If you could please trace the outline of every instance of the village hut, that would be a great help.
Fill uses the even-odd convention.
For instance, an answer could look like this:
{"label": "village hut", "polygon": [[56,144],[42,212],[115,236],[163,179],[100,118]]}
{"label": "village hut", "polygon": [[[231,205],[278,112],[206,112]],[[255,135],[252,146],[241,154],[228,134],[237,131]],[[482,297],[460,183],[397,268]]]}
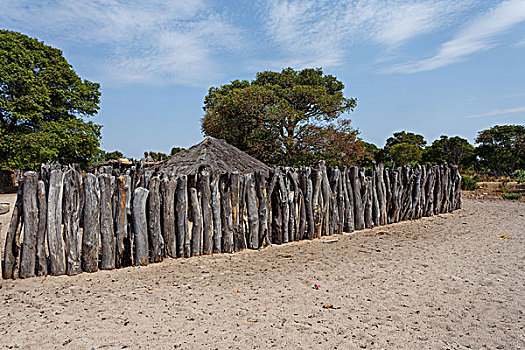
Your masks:
{"label": "village hut", "polygon": [[212,137],[208,137],[200,143],[188,149],[175,154],[159,165],[161,171],[169,172],[173,171],[178,174],[185,175],[193,175],[204,169],[216,173],[224,173],[239,172],[240,174],[260,172],[268,176],[270,169],[267,165],[226,142],[226,141]]}

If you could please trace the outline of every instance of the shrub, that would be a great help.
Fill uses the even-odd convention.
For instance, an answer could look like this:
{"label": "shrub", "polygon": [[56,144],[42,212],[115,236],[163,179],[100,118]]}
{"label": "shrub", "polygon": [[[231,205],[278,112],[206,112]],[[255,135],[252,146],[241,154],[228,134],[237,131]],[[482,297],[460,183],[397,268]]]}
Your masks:
{"label": "shrub", "polygon": [[478,187],[476,181],[470,177],[465,175],[461,175],[462,178],[461,183],[461,188],[462,190],[473,191],[477,189]]}
{"label": "shrub", "polygon": [[522,195],[518,193],[505,193],[501,195],[502,199],[515,200],[517,200],[521,199]]}
{"label": "shrub", "polygon": [[513,174],[513,176],[519,184],[521,183],[525,183],[525,170],[516,170]]}

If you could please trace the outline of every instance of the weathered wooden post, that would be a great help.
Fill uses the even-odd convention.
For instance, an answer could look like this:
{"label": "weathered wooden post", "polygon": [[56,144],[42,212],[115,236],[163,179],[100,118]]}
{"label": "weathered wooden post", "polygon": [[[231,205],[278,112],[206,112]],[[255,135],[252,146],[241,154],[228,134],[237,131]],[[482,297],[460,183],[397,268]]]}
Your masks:
{"label": "weathered wooden post", "polygon": [[131,196],[130,187],[131,178],[127,175],[122,175],[117,178],[116,189],[116,194],[117,198],[115,218],[116,244],[116,261],[115,266],[119,268],[132,265],[132,260],[131,256],[132,240],[129,236],[128,227],[128,219],[129,201]]}
{"label": "weathered wooden post", "polygon": [[17,198],[14,207],[6,237],[4,252],[3,271],[3,278],[6,279],[17,278],[17,272],[19,268],[17,264],[19,260],[20,246],[20,238],[22,226],[22,220],[21,222],[23,207],[23,181],[19,184],[19,188],[17,194]]}
{"label": "weathered wooden post", "polygon": [[176,257],[176,238],[175,230],[176,232],[175,221],[175,194],[177,183],[176,179],[171,179],[166,177],[161,180],[160,187],[161,198],[162,216],[162,223],[161,227],[163,240],[165,245],[165,255],[172,258]]}
{"label": "weathered wooden post", "polygon": [[461,188],[461,181],[462,179],[458,167],[455,167],[455,208],[453,209],[461,209],[462,207]]}
{"label": "weathered wooden post", "polygon": [[63,171],[55,169],[51,171],[49,179],[48,201],[47,210],[47,233],[50,263],[50,274],[55,276],[65,274],[66,271],[65,266],[64,250],[62,232],[61,228],[62,222],[63,185]]}
{"label": "weathered wooden post", "polygon": [[391,176],[391,172],[389,168],[384,168],[383,173],[383,177],[385,188],[385,195],[386,201],[385,205],[386,223],[389,224],[391,223],[391,219],[390,214],[392,206],[392,193]]}
{"label": "weathered wooden post", "polygon": [[314,234],[313,238],[320,238],[322,229],[323,209],[323,200],[321,192],[322,172],[318,168],[313,168],[311,172],[312,178],[313,189],[312,202],[313,206],[314,228]]}
{"label": "weathered wooden post", "polygon": [[146,266],[149,262],[149,242],[148,233],[147,208],[146,208],[149,191],[142,187],[137,187],[133,193],[132,218],[135,248],[134,251],[134,265],[139,266]]}
{"label": "weathered wooden post", "polygon": [[213,173],[210,185],[211,193],[211,205],[213,217],[213,253],[218,253],[222,252],[222,225],[221,210],[220,197],[219,186],[220,174]]}
{"label": "weathered wooden post", "polygon": [[343,181],[344,186],[343,190],[345,198],[345,210],[344,215],[345,221],[343,229],[346,232],[353,232],[355,229],[355,220],[354,195],[352,183],[352,180],[350,176],[350,168],[345,168],[343,174],[344,174]]}
{"label": "weathered wooden post", "polygon": [[181,175],[178,179],[176,194],[176,215],[177,229],[176,233],[177,251],[177,257],[190,257],[191,253],[190,246],[188,218],[188,203],[187,180],[187,175]]}
{"label": "weathered wooden post", "polygon": [[381,164],[374,166],[375,175],[376,191],[378,202],[378,206],[379,212],[378,225],[385,225],[387,222],[387,192],[385,183],[384,178],[384,166]]}
{"label": "weathered wooden post", "polygon": [[319,167],[321,174],[322,179],[321,186],[321,191],[323,199],[323,219],[321,235],[332,235],[334,232],[333,222],[331,220],[331,216],[330,209],[332,205],[332,193],[328,177],[326,166],[324,161],[319,161]]}
{"label": "weathered wooden post", "polygon": [[203,241],[202,250],[203,254],[207,255],[212,254],[213,250],[213,219],[211,203],[212,203],[212,197],[210,183],[210,173],[207,171],[201,171],[198,183],[198,190],[200,195],[202,208],[202,219],[203,227],[202,231]]}
{"label": "weathered wooden post", "polygon": [[259,214],[257,202],[257,195],[255,187],[255,180],[253,174],[248,174],[245,184],[247,190],[246,193],[246,204],[248,215],[249,229],[248,240],[248,248],[253,249],[259,249]]}
{"label": "weathered wooden post", "polygon": [[340,192],[339,191],[340,176],[341,176],[339,168],[334,168],[331,172],[330,181],[331,191],[332,193],[330,201],[330,209],[329,207],[331,221],[331,225],[333,228],[333,233],[337,234],[342,232],[342,227],[339,226],[339,208],[338,204]]}
{"label": "weathered wooden post", "polygon": [[33,277],[35,274],[35,259],[36,253],[35,249],[36,243],[36,237],[38,225],[38,213],[37,196],[38,174],[32,171],[24,173],[23,188],[23,202],[22,206],[23,212],[23,219],[24,233],[20,264],[20,277],[23,278]]}
{"label": "weathered wooden post", "polygon": [[225,174],[221,176],[220,183],[221,206],[222,222],[222,244],[223,252],[228,253],[233,253],[234,249],[233,222],[232,197],[230,186],[230,178],[231,178],[229,174]]}
{"label": "weathered wooden post", "polygon": [[260,172],[255,172],[255,178],[259,208],[258,207],[259,223],[259,241],[257,247],[258,248],[264,245],[271,245],[271,239],[269,234],[268,223],[269,211],[268,204],[268,200],[266,188],[266,180],[264,174]]}
{"label": "weathered wooden post", "polygon": [[363,199],[365,227],[370,228],[374,226],[373,219],[373,191],[372,193],[373,185],[372,178],[369,176],[365,176],[364,170],[360,170],[360,175],[361,183],[364,184],[364,190]]}
{"label": "weathered wooden post", "polygon": [[36,272],[38,276],[44,276],[48,274],[48,265],[46,251],[46,233],[47,211],[47,205],[46,190],[44,181],[40,180],[38,183],[37,194],[38,205],[39,211],[39,218],[37,235],[36,240]]}
{"label": "weathered wooden post", "polygon": [[100,191],[97,177],[94,175],[89,173],[84,176],[84,227],[82,241],[82,251],[81,260],[82,270],[86,272],[94,272],[98,271],[98,259],[100,232]]}
{"label": "weathered wooden post", "polygon": [[98,177],[100,192],[100,220],[101,242],[101,246],[102,250],[101,255],[100,268],[104,270],[110,270],[115,268],[115,250],[116,246],[114,226],[114,222],[112,216],[112,189],[111,176],[107,174],[100,174]]}
{"label": "weathered wooden post", "polygon": [[232,214],[233,232],[234,235],[233,240],[234,244],[233,247],[233,252],[237,248],[235,243],[238,241],[238,237],[240,229],[240,218],[239,207],[240,185],[240,172],[235,171],[230,174],[229,189],[230,187],[231,199]]}
{"label": "weathered wooden post", "polygon": [[301,186],[303,190],[306,221],[306,226],[307,226],[305,238],[309,239],[313,239],[315,231],[314,215],[313,206],[313,187],[311,175],[311,167],[304,167],[301,173]]}
{"label": "weathered wooden post", "polygon": [[294,191],[294,201],[295,229],[296,233],[295,240],[300,240],[305,238],[306,234],[306,211],[304,194],[303,190],[301,186],[298,172],[294,168],[294,170],[290,172],[290,178]]}
{"label": "weathered wooden post", "polygon": [[191,187],[189,190],[191,221],[192,221],[191,240],[191,252],[192,256],[196,256],[201,255],[201,243],[203,231],[202,222],[202,217],[201,208],[198,196],[198,192],[195,188]]}
{"label": "weathered wooden post", "polygon": [[245,221],[245,217],[246,205],[245,201],[246,195],[246,188],[245,184],[246,178],[246,174],[244,174],[239,177],[238,216],[238,224],[234,230],[234,250],[237,251],[242,250],[247,248],[247,225]]}
{"label": "weathered wooden post", "polygon": [[[82,272],[81,263],[81,255],[82,235],[80,231],[80,218],[82,214],[81,200],[82,182],[81,174],[76,172],[72,167],[64,173],[63,212],[63,219],[64,225],[63,230],[63,234],[65,246],[66,266],[66,274],[71,275],[76,275]],[[84,225],[84,236],[87,228]],[[85,194],[86,197],[91,194]],[[83,214],[85,218],[86,213]]]}
{"label": "weathered wooden post", "polygon": [[356,166],[352,166],[349,170],[350,180],[353,194],[354,202],[354,216],[355,224],[354,226],[355,230],[361,230],[365,228],[364,215],[363,199],[361,195],[361,190],[362,186],[360,182],[359,171]]}
{"label": "weathered wooden post", "polygon": [[153,263],[161,262],[163,260],[164,242],[161,230],[161,218],[160,195],[160,180],[158,176],[153,176],[149,181],[149,194],[147,202],[148,212],[148,230],[150,246],[150,262]]}

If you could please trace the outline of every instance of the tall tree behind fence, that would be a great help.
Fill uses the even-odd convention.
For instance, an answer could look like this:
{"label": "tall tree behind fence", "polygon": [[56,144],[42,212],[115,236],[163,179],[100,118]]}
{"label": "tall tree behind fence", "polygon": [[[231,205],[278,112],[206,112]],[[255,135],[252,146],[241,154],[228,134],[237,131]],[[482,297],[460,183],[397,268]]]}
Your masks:
{"label": "tall tree behind fence", "polygon": [[347,168],[328,168],[321,162],[316,168],[275,168],[268,174],[257,173],[240,174],[236,172],[219,174],[203,170],[191,176],[177,175],[175,171],[156,173],[152,170],[135,167],[122,174],[112,174],[112,168],[100,168],[97,175],[89,173],[83,176],[78,168],[55,165],[42,167],[40,174],[28,171],[24,175],[5,240],[2,275],[3,279],[50,275],[74,274],[161,262],[165,257],[176,258],[223,252],[230,253],[244,249],[257,249],[268,244],[279,244],[357,230],[449,212],[461,208],[460,175],[456,166],[430,165],[389,169],[377,164],[373,169]]}

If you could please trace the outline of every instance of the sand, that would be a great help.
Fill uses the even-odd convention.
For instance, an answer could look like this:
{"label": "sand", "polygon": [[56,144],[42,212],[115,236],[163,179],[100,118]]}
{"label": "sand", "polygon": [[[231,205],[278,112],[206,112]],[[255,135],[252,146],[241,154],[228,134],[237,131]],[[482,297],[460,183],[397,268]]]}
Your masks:
{"label": "sand", "polygon": [[175,349],[307,349],[525,349],[525,202],[465,200],[463,210],[417,221],[396,224],[330,238],[339,238],[338,242],[322,243],[327,239],[297,242],[262,250],[167,261],[145,267],[107,271],[70,277],[65,276],[4,281],[0,294],[0,347],[32,349]]}

